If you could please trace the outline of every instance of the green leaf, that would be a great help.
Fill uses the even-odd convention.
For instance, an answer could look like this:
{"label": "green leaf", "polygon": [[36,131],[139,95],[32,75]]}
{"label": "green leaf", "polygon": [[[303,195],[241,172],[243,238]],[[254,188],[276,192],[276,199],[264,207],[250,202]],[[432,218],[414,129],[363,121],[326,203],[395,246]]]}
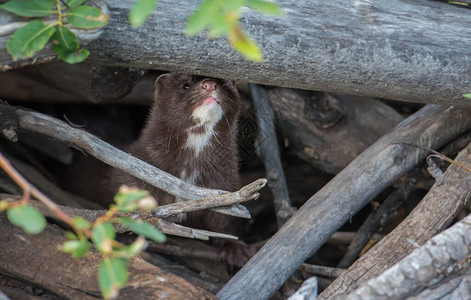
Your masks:
{"label": "green leaf", "polygon": [[68,63],[72,64],[76,63],[81,62],[87,58],[89,54],[89,51],[83,49],[79,49],[78,41],[74,33],[73,34],[70,30],[63,26],[57,26],[56,31],[51,38],[51,43],[54,50],[58,55],[61,59]]}
{"label": "green leaf", "polygon": [[13,0],[14,1],[9,1],[4,4],[0,5],[0,8],[12,13],[25,17],[41,17],[50,15],[54,12],[52,10],[54,6],[54,0],[37,0],[33,1]]}
{"label": "green leaf", "polygon": [[469,94],[464,94],[463,97],[470,99],[471,99],[471,93],[467,93]]}
{"label": "green leaf", "polygon": [[35,20],[29,22],[26,26],[18,29],[9,40],[7,43],[7,50],[12,56],[14,60],[30,57],[37,51],[42,50],[49,39],[53,34],[55,32],[55,28],[51,25],[44,25],[41,21]]}
{"label": "green leaf", "polygon": [[226,12],[230,12],[235,13],[238,15],[240,14],[241,6],[247,1],[245,0],[226,0],[222,2],[224,3],[223,9],[224,7],[226,11]]}
{"label": "green leaf", "polygon": [[212,20],[216,15],[220,15],[221,2],[216,0],[204,0],[200,5],[196,11],[194,11],[192,15],[188,19],[186,27],[185,32],[188,36],[192,36],[197,34],[202,31],[211,24]]}
{"label": "green leaf", "polygon": [[98,279],[100,288],[102,295],[105,299],[112,299],[117,297],[120,289],[126,285],[128,278],[128,274],[126,266],[122,259],[118,258],[105,258],[100,265],[98,271]]}
{"label": "green leaf", "polygon": [[118,218],[119,223],[127,227],[137,234],[142,235],[156,242],[166,242],[166,236],[149,223],[140,219],[134,220],[130,218],[123,217]]}
{"label": "green leaf", "polygon": [[260,62],[263,60],[263,56],[259,47],[257,43],[249,37],[238,27],[237,27],[228,34],[228,39],[230,43],[236,50],[247,58],[255,62]]}
{"label": "green leaf", "polygon": [[39,233],[44,230],[46,224],[46,220],[44,216],[35,208],[31,206],[27,205],[21,205],[7,210],[7,214],[8,218],[12,224],[21,227],[26,233],[31,234],[35,234]]}
{"label": "green leaf", "polygon": [[93,227],[92,232],[92,240],[94,244],[101,252],[108,253],[112,252],[112,242],[116,236],[116,232],[114,228],[111,224],[107,222],[103,222],[98,224]]}
{"label": "green leaf", "polygon": [[69,240],[78,240],[78,236],[74,233],[70,231],[68,231],[67,230],[66,235]]}
{"label": "green leaf", "polygon": [[66,253],[72,253],[72,257],[75,258],[80,258],[84,256],[90,249],[90,245],[87,239],[84,239],[80,240],[76,240],[68,241],[63,244],[60,250]]}
{"label": "green leaf", "polygon": [[72,222],[75,227],[75,228],[80,229],[88,229],[92,226],[91,225],[88,221],[81,217],[74,217],[73,219],[72,217]]}
{"label": "green leaf", "polygon": [[114,199],[115,203],[119,206],[120,212],[132,212],[138,209],[139,205],[138,200],[149,196],[149,192],[135,188],[131,188],[124,186],[119,189],[119,192],[115,195]]}
{"label": "green leaf", "polygon": [[72,8],[82,4],[88,0],[67,0],[67,2],[66,2],[70,9],[71,8]]}
{"label": "green leaf", "polygon": [[97,28],[105,26],[107,24],[109,16],[101,12],[101,10],[95,7],[83,5],[73,8],[66,13],[67,17],[67,21],[74,26],[78,28],[87,29]]}
{"label": "green leaf", "polygon": [[232,28],[237,25],[238,19],[233,18],[229,17],[226,15],[222,15],[218,14],[213,17],[212,23],[210,27],[209,34],[210,38],[217,38],[229,33]]}
{"label": "green leaf", "polygon": [[136,1],[129,13],[128,19],[132,27],[139,27],[143,25],[143,24],[148,18],[152,13],[154,10],[158,0],[140,0]]}
{"label": "green leaf", "polygon": [[147,246],[147,242],[143,236],[139,236],[133,243],[125,247],[119,251],[118,255],[121,257],[126,257],[128,258],[133,257],[137,255],[143,251]]}
{"label": "green leaf", "polygon": [[262,13],[276,16],[280,16],[284,15],[284,11],[282,10],[280,6],[275,3],[267,1],[261,0],[247,0],[247,3],[249,7],[255,10],[262,12]]}

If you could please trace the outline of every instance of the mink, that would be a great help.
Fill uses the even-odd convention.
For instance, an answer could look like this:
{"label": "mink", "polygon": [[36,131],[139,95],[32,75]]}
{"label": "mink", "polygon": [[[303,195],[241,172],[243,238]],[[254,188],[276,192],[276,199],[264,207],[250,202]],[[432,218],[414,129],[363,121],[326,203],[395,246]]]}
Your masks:
{"label": "mink", "polygon": [[[236,191],[239,187],[239,179],[236,138],[237,132],[237,120],[240,109],[240,99],[234,81],[175,73],[168,73],[160,76],[155,83],[154,103],[146,123],[138,139],[126,150],[133,155],[189,183],[203,187],[229,191]],[[169,217],[169,220],[191,227],[237,235],[242,234],[243,230],[241,219],[206,210]],[[120,184],[138,187],[149,191],[160,205],[183,201],[130,175],[116,169],[111,172],[111,185],[116,193]]]}

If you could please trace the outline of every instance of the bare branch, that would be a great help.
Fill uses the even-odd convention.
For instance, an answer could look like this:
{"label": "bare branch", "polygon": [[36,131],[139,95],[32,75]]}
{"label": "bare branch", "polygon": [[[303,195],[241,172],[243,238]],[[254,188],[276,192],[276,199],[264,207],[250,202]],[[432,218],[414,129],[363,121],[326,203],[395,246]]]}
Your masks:
{"label": "bare branch", "polygon": [[250,89],[256,113],[258,128],[258,133],[256,143],[256,150],[258,155],[261,159],[265,167],[266,176],[268,179],[268,184],[274,195],[274,204],[277,222],[279,229],[296,211],[292,206],[288,191],[286,180],[281,162],[276,133],[275,134],[274,114],[270,104],[269,96],[264,88],[255,84],[250,84]]}
{"label": "bare branch", "polygon": [[345,273],[345,269],[329,267],[324,266],[320,266],[303,263],[299,268],[299,270],[308,273],[318,276],[331,277],[336,278],[340,276],[344,271]]}

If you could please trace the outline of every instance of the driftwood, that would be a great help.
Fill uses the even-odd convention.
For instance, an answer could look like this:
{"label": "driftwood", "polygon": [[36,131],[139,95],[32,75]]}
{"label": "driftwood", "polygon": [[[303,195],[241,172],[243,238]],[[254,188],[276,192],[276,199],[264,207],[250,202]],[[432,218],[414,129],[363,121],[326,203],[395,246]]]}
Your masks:
{"label": "driftwood", "polygon": [[[246,11],[241,21],[242,26],[260,45],[265,58],[263,64],[249,62],[231,48],[225,39],[212,40],[203,35],[189,38],[184,35],[186,20],[198,4],[192,1],[183,1],[176,5],[171,1],[159,1],[158,7],[144,26],[138,29],[130,27],[127,16],[133,2],[107,0],[99,3],[104,3],[110,15],[109,24],[101,30],[86,36],[80,34],[81,40],[92,41],[84,46],[92,52],[90,62],[95,63],[144,69],[175,70],[223,78],[244,79],[255,83],[401,100],[431,103],[469,103],[462,95],[471,91],[470,64],[461,58],[471,55],[471,22],[468,9],[436,1],[419,0],[415,1],[391,0],[351,2],[337,0],[328,2],[317,0],[306,5],[302,2],[289,0],[277,2],[286,10],[283,18],[275,18],[252,11]],[[0,37],[0,69],[5,70],[13,66],[25,64],[24,60],[13,64],[5,48],[6,41],[13,31]],[[5,31],[7,24],[24,20],[2,12],[0,20],[0,31]],[[45,50],[36,60],[49,59],[52,50]]]}
{"label": "driftwood", "polygon": [[[95,299],[100,295],[97,279],[97,270],[102,255],[93,250],[82,259],[73,259],[70,255],[61,252],[58,247],[67,240],[64,231],[55,226],[48,225],[44,231],[37,235],[27,235],[20,229],[10,224],[6,219],[5,215],[1,215],[0,250],[1,255],[0,266],[0,273],[32,283],[64,299]],[[161,298],[172,299],[216,299],[213,295],[190,284],[181,278],[152,265],[137,257],[132,259],[129,269],[129,284],[121,291],[119,299],[141,299],[152,298],[157,299]]]}
{"label": "driftwood", "polygon": [[[451,223],[470,195],[471,177],[467,171],[452,164],[445,173],[445,185],[434,185],[421,202],[409,215],[404,221],[374,247],[359,259],[340,277],[320,295],[320,299],[327,299],[340,298],[369,279],[374,277],[410,253],[418,245],[422,245],[431,237],[445,228]],[[457,156],[456,161],[471,166],[471,143]]]}
{"label": "driftwood", "polygon": [[[356,290],[346,296],[345,299],[359,300],[362,299],[376,299],[381,298],[394,300],[397,299],[403,299],[414,294],[418,290],[425,287],[434,281],[441,275],[446,274],[448,268],[453,265],[467,259],[471,256],[471,240],[470,236],[471,228],[471,215],[465,218],[450,228],[434,237],[423,246],[415,250],[405,258],[375,278],[370,280]],[[467,151],[471,150],[470,146]]]}
{"label": "driftwood", "polygon": [[264,88],[251,83],[250,88],[255,110],[258,128],[258,134],[255,143],[256,151],[264,165],[269,187],[273,193],[276,218],[278,227],[281,227],[295,212],[290,200],[286,181],[280,157],[280,153],[275,128],[274,114],[269,101],[268,94]]}
{"label": "driftwood", "polygon": [[288,149],[295,152],[298,156],[314,166],[330,174],[336,174],[344,168],[356,157],[370,145],[396,125],[404,118],[390,107],[382,102],[374,99],[331,95],[321,92],[312,92],[281,88],[275,88],[269,91],[270,100],[275,110],[279,125],[284,136],[288,141]]}
{"label": "driftwood", "polygon": [[[116,167],[152,185],[162,189],[173,195],[185,199],[194,200],[208,197],[226,195],[218,198],[233,197],[241,199],[255,199],[259,196],[258,192],[266,183],[265,179],[257,180],[255,186],[255,190],[239,190],[238,192],[230,193],[223,191],[198,187],[187,183],[178,178],[160,170],[102,141],[96,137],[78,128],[74,128],[63,122],[54,118],[41,114],[11,107],[1,105],[2,127],[6,129],[16,128],[46,135],[80,148],[111,166]],[[238,204],[225,208],[212,208],[218,212],[233,215],[241,217],[250,218],[250,214],[246,208]],[[128,162],[123,165],[123,161]]]}
{"label": "driftwood", "polygon": [[366,150],[317,193],[308,200],[303,206],[225,286],[218,294],[219,299],[249,298],[255,294],[262,298],[267,298],[275,292],[300,264],[321,246],[340,226],[381,191],[420,161],[427,153],[419,149],[393,143],[406,142],[424,145],[433,149],[439,147],[463,132],[471,128],[470,109],[461,107],[448,107],[428,105],[402,122]]}

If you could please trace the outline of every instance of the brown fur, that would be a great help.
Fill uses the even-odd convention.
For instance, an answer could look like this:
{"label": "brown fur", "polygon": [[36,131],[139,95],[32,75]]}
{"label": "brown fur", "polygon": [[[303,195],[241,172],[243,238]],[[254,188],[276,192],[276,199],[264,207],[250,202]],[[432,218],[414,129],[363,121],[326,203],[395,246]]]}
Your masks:
{"label": "brown fur", "polygon": [[[192,112],[209,96],[208,92],[202,88],[202,81],[208,78],[183,74],[172,73],[163,75],[156,80],[155,102],[145,126],[138,140],[131,145],[127,151],[133,155],[175,176],[180,177],[184,169],[187,173],[199,171],[195,184],[199,186],[230,191],[236,191],[239,187],[239,182],[236,137],[237,131],[237,122],[240,106],[239,95],[233,82],[211,78],[217,85],[217,91],[220,97],[224,117],[214,126],[215,135],[209,139],[209,143],[195,156],[195,150],[184,146],[188,137],[188,129],[197,124],[192,116]],[[240,227],[235,224],[239,222],[236,218],[208,211],[189,213],[183,224],[189,226],[210,230],[235,234],[240,234]],[[112,170],[111,175],[111,186],[114,194],[121,183],[149,190],[161,205],[176,202],[175,197],[118,170]],[[205,131],[203,128],[195,128],[193,132]],[[188,89],[182,88],[185,83],[190,84]]]}

